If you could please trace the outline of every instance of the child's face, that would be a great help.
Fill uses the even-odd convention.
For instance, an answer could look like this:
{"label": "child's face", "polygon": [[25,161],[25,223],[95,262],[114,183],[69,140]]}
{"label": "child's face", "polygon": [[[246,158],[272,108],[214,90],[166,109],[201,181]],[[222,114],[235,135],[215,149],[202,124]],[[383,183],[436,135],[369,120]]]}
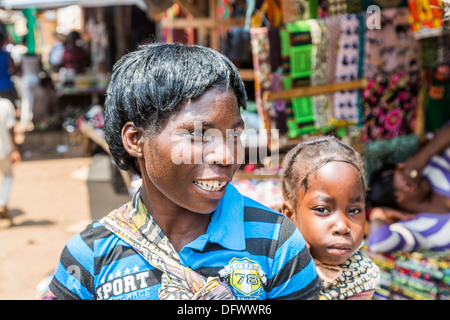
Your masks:
{"label": "child's face", "polygon": [[237,153],[241,147],[239,134],[244,128],[235,96],[232,91],[222,91],[215,89],[209,89],[198,99],[186,103],[175,113],[170,116],[165,126],[150,137],[145,136],[143,159],[139,159],[142,173],[143,189],[148,193],[148,197],[162,203],[167,210],[176,208],[197,213],[210,213],[215,210],[224,194],[226,186],[232,179],[234,174],[240,165]]}
{"label": "child's face", "polygon": [[302,233],[310,248],[311,255],[323,263],[337,265],[343,264],[359,246],[364,236],[365,216],[365,200],[361,176],[351,164],[331,161],[308,176],[308,190],[305,194],[302,188],[297,196],[297,206],[294,213],[293,221]]}

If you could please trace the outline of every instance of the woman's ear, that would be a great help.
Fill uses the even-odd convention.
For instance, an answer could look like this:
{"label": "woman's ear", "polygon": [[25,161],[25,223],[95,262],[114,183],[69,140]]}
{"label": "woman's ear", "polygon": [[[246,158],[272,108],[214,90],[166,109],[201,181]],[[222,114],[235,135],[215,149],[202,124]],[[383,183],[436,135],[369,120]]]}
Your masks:
{"label": "woman's ear", "polygon": [[286,201],[284,201],[281,209],[283,214],[287,216],[291,221],[294,221],[295,219],[295,212],[293,207],[290,202]]}
{"label": "woman's ear", "polygon": [[142,158],[143,156],[144,129],[140,127],[135,126],[133,122],[127,122],[123,127],[121,132],[123,145],[126,151],[132,156],[136,158]]}

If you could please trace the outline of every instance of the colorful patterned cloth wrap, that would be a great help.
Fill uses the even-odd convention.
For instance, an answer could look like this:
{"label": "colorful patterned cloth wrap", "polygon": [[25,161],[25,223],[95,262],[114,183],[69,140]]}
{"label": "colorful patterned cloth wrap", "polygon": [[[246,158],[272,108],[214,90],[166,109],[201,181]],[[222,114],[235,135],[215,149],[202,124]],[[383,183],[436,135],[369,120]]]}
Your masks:
{"label": "colorful patterned cloth wrap", "polygon": [[380,278],[380,272],[378,266],[365,254],[358,249],[345,263],[339,266],[333,266],[324,264],[319,261],[315,260],[317,271],[323,282],[323,288],[319,295],[320,300],[370,300],[379,284]]}
{"label": "colorful patterned cloth wrap", "polygon": [[218,277],[213,277],[205,278],[191,269],[181,265],[179,256],[168,239],[163,233],[147,210],[141,200],[140,192],[137,192],[134,199],[138,201],[137,207],[133,205],[132,201],[118,209],[114,210],[104,217],[100,221],[105,227],[129,244],[138,252],[153,266],[163,272],[159,294],[159,300],[234,300],[233,293],[227,284],[220,281]]}

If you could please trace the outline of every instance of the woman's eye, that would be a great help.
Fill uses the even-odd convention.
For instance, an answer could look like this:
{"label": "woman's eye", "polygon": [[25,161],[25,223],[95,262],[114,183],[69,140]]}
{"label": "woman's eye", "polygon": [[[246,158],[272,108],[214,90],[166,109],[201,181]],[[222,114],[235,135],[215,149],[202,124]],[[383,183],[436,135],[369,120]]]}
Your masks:
{"label": "woman's eye", "polygon": [[192,133],[191,131],[192,140],[195,141],[200,141],[207,142],[212,140],[213,136],[207,134],[203,131],[193,131]]}
{"label": "woman's eye", "polygon": [[231,130],[233,131],[229,134],[229,137],[234,139],[235,138],[240,138],[242,136],[243,132],[243,130],[239,129],[235,130]]}

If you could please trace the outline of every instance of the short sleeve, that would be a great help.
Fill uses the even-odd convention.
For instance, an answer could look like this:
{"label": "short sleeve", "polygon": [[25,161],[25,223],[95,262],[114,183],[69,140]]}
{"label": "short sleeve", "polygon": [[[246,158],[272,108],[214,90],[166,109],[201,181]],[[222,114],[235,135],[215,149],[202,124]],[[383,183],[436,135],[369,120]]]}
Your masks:
{"label": "short sleeve", "polygon": [[49,288],[58,299],[65,300],[90,300],[94,299],[94,250],[85,242],[80,234],[77,234],[68,242],[63,250],[56,270],[53,278],[49,286]]}
{"label": "short sleeve", "polygon": [[278,241],[278,245],[275,252],[273,262],[273,267],[276,272],[272,278],[268,280],[268,299],[291,300],[307,300],[315,298],[319,293],[322,287],[322,282],[319,277],[313,260],[307,247],[303,236],[293,223],[286,216],[281,224],[280,233]]}

